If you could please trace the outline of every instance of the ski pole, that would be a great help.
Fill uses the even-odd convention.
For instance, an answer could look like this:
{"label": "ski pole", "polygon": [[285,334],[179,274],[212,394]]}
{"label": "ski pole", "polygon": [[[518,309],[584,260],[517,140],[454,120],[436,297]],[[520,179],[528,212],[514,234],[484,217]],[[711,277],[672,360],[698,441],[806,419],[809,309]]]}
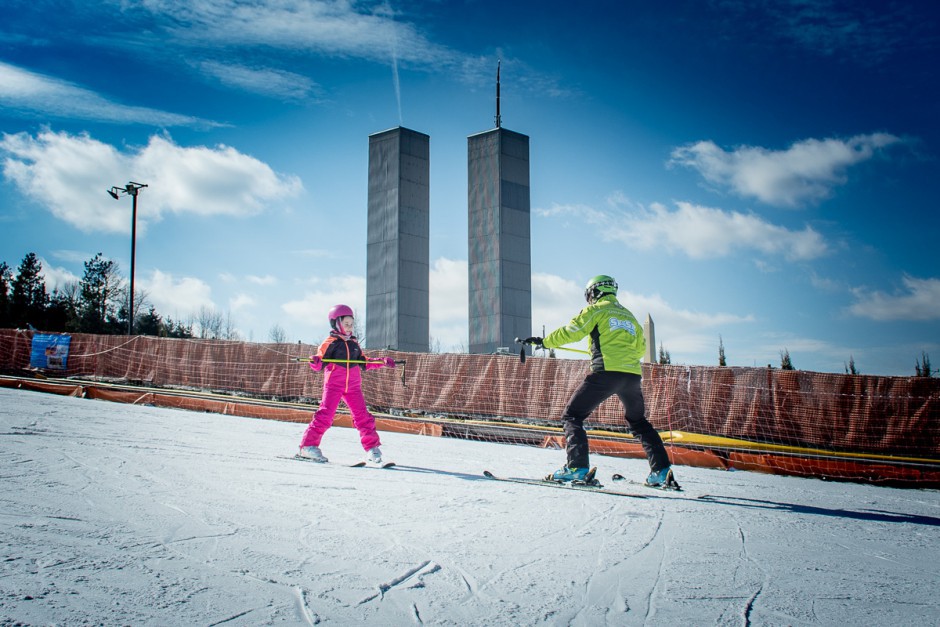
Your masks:
{"label": "ski pole", "polygon": [[580,349],[569,348],[563,347],[558,347],[554,350],[565,350],[571,352],[575,352],[583,354],[590,355],[590,351],[588,351]]}
{"label": "ski pole", "polygon": [[[324,363],[334,363],[357,364],[365,364],[383,362],[385,361],[381,359],[363,360],[330,359],[321,359],[320,361]],[[310,358],[305,358],[297,357],[292,359],[292,361],[307,363],[309,363],[313,360]],[[405,364],[406,360],[394,360],[394,364]]]}
{"label": "ski pole", "polygon": [[[526,359],[525,352],[525,344],[528,343],[519,338],[516,338],[515,341],[523,345],[520,350],[520,362],[524,364]],[[568,348],[564,347],[556,347],[550,350],[564,350],[566,351],[589,355],[592,353],[581,349]]]}
{"label": "ski pole", "polygon": [[[378,360],[380,359],[370,360],[353,360],[331,359],[321,359],[321,363],[338,363],[363,365],[371,363],[378,363],[384,360]],[[400,378],[402,385],[406,387],[405,378],[405,360],[393,360],[396,365],[402,365]],[[295,357],[292,361],[305,363],[309,363],[313,360],[310,358]]]}

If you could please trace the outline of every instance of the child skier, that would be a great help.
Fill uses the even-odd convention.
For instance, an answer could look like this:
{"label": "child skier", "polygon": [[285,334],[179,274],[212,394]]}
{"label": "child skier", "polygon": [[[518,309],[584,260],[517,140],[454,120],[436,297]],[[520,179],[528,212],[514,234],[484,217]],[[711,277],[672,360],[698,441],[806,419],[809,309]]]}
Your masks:
{"label": "child skier", "polygon": [[340,401],[344,401],[351,413],[354,426],[358,429],[362,446],[367,453],[367,462],[381,463],[380,439],[375,427],[375,419],[367,409],[361,386],[361,371],[384,367],[395,368],[395,361],[390,357],[374,360],[365,359],[354,333],[354,314],[350,307],[340,304],[330,309],[328,316],[331,329],[329,337],[320,345],[316,355],[310,358],[310,367],[316,371],[324,370],[323,392],[319,408],[304,433],[300,445],[299,456],[318,462],[327,462],[319,447],[324,434],[331,425]]}
{"label": "child skier", "polygon": [[570,398],[562,416],[566,438],[567,462],[563,467],[545,478],[561,482],[584,481],[589,475],[589,442],[583,423],[596,408],[609,397],[616,395],[624,406],[626,422],[641,444],[648,458],[651,471],[645,483],[652,487],[677,487],[667,452],[658,433],[645,417],[645,404],[641,385],[642,373],[641,362],[646,346],[642,328],[632,313],[617,301],[618,284],[611,276],[599,275],[589,280],[584,293],[587,306],[565,326],[559,328],[545,337],[529,337],[522,342],[545,348],[557,348],[588,336],[590,340],[591,372]]}

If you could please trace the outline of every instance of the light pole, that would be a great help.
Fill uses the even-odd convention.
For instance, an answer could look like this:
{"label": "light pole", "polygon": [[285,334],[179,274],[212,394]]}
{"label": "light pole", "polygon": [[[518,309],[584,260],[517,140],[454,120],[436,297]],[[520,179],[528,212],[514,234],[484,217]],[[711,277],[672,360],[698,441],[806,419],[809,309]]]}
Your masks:
{"label": "light pole", "polygon": [[114,186],[107,191],[115,200],[119,199],[121,193],[132,196],[132,222],[131,245],[130,289],[129,302],[128,307],[129,311],[128,318],[128,335],[131,335],[133,331],[134,313],[134,289],[135,267],[136,245],[136,227],[137,199],[139,190],[149,186],[144,184],[129,182],[125,187],[120,187]]}

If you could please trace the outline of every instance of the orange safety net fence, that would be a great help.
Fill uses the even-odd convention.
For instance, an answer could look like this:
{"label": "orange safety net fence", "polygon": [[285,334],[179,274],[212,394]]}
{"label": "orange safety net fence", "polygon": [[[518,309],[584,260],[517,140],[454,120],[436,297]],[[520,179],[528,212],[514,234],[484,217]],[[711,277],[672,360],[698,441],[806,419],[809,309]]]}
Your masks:
{"label": "orange safety net fence", "polygon": [[[934,378],[845,375],[757,368],[686,366],[645,364],[643,382],[648,419],[661,432],[674,463],[940,488],[940,380]],[[322,376],[300,361],[315,352],[315,346],[300,344],[267,344],[214,340],[72,334],[66,369],[58,374],[29,372],[32,331],[0,330],[0,372],[15,375],[39,374],[81,386],[81,395],[306,423],[321,394]],[[405,362],[397,368],[372,370],[364,375],[364,393],[382,429],[541,446],[564,447],[560,416],[568,398],[588,372],[587,361],[529,357],[523,365],[517,355],[424,354],[365,350],[368,358],[389,356]],[[599,407],[589,421],[592,453],[643,458],[643,451],[629,432],[619,402],[614,397]],[[0,383],[38,389],[44,384],[19,378]],[[349,417],[339,416],[336,424],[345,424]]]}

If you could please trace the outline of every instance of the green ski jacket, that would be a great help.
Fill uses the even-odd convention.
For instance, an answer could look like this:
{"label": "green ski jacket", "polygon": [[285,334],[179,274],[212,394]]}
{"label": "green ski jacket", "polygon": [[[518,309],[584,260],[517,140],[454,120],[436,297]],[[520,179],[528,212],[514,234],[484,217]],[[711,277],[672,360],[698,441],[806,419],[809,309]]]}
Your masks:
{"label": "green ski jacket", "polygon": [[614,295],[605,295],[586,307],[565,326],[559,328],[546,336],[543,340],[543,346],[547,348],[557,348],[590,336],[591,369],[595,372],[604,371],[624,372],[642,375],[641,360],[646,352],[646,343],[642,327],[632,313],[620,304]]}

